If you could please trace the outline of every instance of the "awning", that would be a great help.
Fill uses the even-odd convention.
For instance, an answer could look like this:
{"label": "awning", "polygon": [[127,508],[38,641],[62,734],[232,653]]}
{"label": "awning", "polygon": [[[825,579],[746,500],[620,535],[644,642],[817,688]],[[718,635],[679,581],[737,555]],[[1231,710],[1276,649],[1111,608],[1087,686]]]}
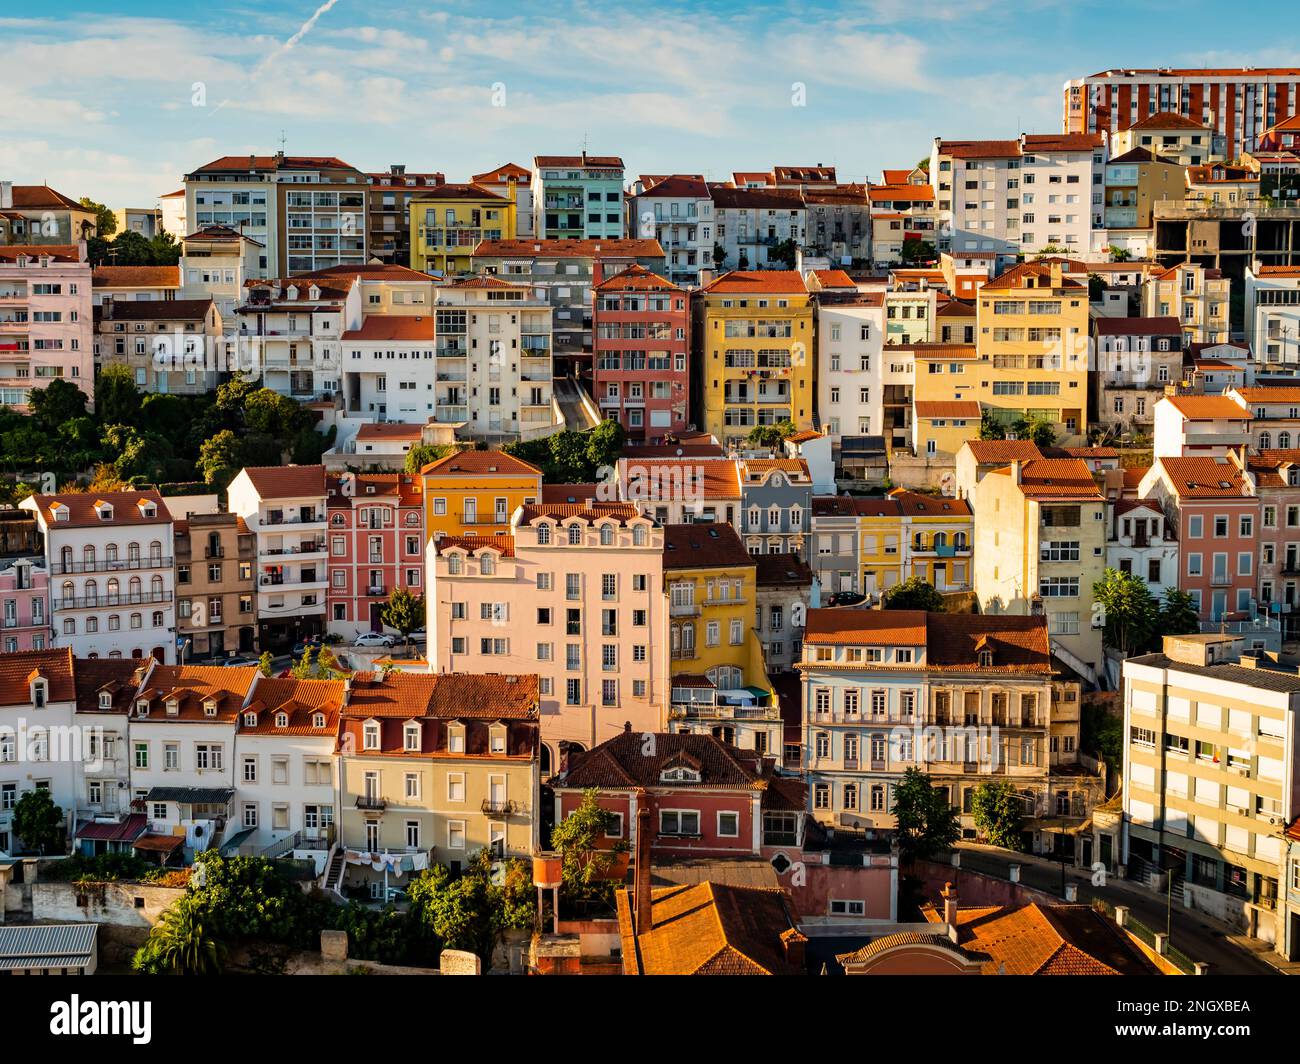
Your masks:
{"label": "awning", "polygon": [[147,826],[147,817],[142,814],[130,814],[121,821],[111,822],[85,822],[77,829],[75,836],[77,840],[108,841],[131,841],[141,834]]}
{"label": "awning", "polygon": [[147,834],[142,836],[133,843],[133,849],[151,852],[170,853],[184,845],[185,836]]}

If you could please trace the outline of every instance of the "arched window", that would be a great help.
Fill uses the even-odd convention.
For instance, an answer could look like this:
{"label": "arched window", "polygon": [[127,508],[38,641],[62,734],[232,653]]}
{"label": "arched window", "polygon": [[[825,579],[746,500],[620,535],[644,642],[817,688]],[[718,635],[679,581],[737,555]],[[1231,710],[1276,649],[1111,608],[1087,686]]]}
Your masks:
{"label": "arched window", "polygon": [[140,547],[138,543],[133,542],[128,545],[128,564],[134,566],[138,566],[140,559]]}
{"label": "arched window", "polygon": [[116,604],[120,593],[120,588],[119,581],[115,578],[110,578],[107,583],[106,588],[106,602],[111,605]]}
{"label": "arched window", "polygon": [[74,562],[74,553],[71,547],[66,546],[61,549],[61,563],[60,567],[62,572],[66,573],[72,570]]}
{"label": "arched window", "polygon": [[449,575],[460,575],[463,570],[463,561],[462,556],[458,553],[453,553],[448,555],[447,562],[448,571]]}
{"label": "arched window", "polygon": [[133,577],[129,579],[128,590],[128,597],[130,602],[139,602],[142,596],[142,583],[139,577]]}
{"label": "arched window", "polygon": [[568,543],[571,545],[580,545],[582,541],[582,530],[581,526],[577,524],[573,524],[568,527]]}
{"label": "arched window", "polygon": [[114,543],[106,545],[105,551],[105,555],[107,563],[116,563],[118,560],[118,546]]}
{"label": "arched window", "polygon": [[164,615],[162,611],[154,611],[152,615],[152,627],[157,628],[163,627],[164,623]]}
{"label": "arched window", "polygon": [[967,534],[960,531],[954,534],[954,545],[955,549],[960,550],[966,549],[967,543]]}
{"label": "arched window", "polygon": [[933,539],[933,545],[935,548],[944,547],[947,545],[947,534],[941,531],[935,533]]}
{"label": "arched window", "polygon": [[108,630],[114,632],[120,630],[120,616],[116,614],[111,614],[108,619]]}
{"label": "arched window", "polygon": [[[150,545],[150,561],[153,566],[161,565],[162,561],[162,544],[158,541],[153,541]],[[219,536],[214,533],[210,538],[210,542],[215,541],[213,555],[216,556],[219,550]]]}
{"label": "arched window", "polygon": [[606,524],[601,526],[600,533],[600,541],[602,545],[611,545],[614,540],[613,526]]}
{"label": "arched window", "polygon": [[130,615],[130,629],[138,629],[142,628],[142,615],[138,613],[134,613]]}
{"label": "arched window", "polygon": [[151,594],[154,596],[161,596],[164,590],[163,583],[163,578],[159,575],[154,575],[151,580]]}
{"label": "arched window", "polygon": [[1270,432],[1261,432],[1259,436],[1259,449],[1261,450],[1270,449],[1272,437]]}
{"label": "arched window", "polygon": [[97,604],[98,594],[97,581],[93,579],[88,579],[84,587],[86,605],[93,605]]}
{"label": "arched window", "polygon": [[548,545],[551,541],[551,527],[548,523],[544,522],[537,526],[537,541],[539,545]]}
{"label": "arched window", "polygon": [[86,619],[86,631],[90,634],[98,633],[98,617],[91,616]]}
{"label": "arched window", "polygon": [[633,539],[634,545],[643,546],[647,543],[647,530],[645,526],[641,525],[636,525],[633,531]]}
{"label": "arched window", "polygon": [[1291,434],[1284,431],[1279,433],[1278,438],[1278,449],[1289,449],[1291,445]]}
{"label": "arched window", "polygon": [[96,552],[94,546],[88,545],[83,548],[83,559],[84,571],[94,571]]}

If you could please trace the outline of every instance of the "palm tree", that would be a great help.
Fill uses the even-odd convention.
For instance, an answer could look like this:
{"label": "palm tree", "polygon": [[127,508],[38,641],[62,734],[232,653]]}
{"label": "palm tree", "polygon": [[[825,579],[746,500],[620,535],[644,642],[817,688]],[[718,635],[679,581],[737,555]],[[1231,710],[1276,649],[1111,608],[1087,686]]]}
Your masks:
{"label": "palm tree", "polygon": [[209,931],[199,906],[190,898],[184,898],[163,913],[159,922],[151,931],[148,951],[163,970],[172,974],[191,975],[220,974],[226,949]]}

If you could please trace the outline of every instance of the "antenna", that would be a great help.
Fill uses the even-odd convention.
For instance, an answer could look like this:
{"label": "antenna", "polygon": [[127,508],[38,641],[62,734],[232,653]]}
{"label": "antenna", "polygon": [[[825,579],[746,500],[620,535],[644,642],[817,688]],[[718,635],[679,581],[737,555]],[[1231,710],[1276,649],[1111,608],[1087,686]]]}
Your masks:
{"label": "antenna", "polygon": [[283,152],[286,142],[286,134],[283,128],[280,133],[279,141],[281,152]]}

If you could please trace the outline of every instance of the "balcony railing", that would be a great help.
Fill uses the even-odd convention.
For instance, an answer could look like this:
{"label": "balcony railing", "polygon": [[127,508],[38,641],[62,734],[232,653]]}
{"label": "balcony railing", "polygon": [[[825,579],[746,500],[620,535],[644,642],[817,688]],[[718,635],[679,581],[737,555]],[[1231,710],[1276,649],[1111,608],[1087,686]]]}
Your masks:
{"label": "balcony railing", "polygon": [[484,814],[496,816],[510,816],[516,814],[519,808],[515,801],[507,799],[502,800],[484,799],[481,804],[481,810]]}
{"label": "balcony railing", "polygon": [[172,601],[174,593],[165,591],[133,594],[68,596],[53,599],[53,609],[61,609],[91,607],[108,607],[134,605],[167,603]]}
{"label": "balcony railing", "polygon": [[56,561],[51,564],[52,575],[59,575],[110,572],[152,569],[172,569],[174,560],[172,556],[149,556],[151,557],[131,558],[123,560],[108,560],[89,562],[68,562]]}
{"label": "balcony railing", "polygon": [[385,810],[387,806],[387,800],[381,797],[377,796],[362,795],[357,797],[356,802],[356,808],[364,810],[381,811]]}

